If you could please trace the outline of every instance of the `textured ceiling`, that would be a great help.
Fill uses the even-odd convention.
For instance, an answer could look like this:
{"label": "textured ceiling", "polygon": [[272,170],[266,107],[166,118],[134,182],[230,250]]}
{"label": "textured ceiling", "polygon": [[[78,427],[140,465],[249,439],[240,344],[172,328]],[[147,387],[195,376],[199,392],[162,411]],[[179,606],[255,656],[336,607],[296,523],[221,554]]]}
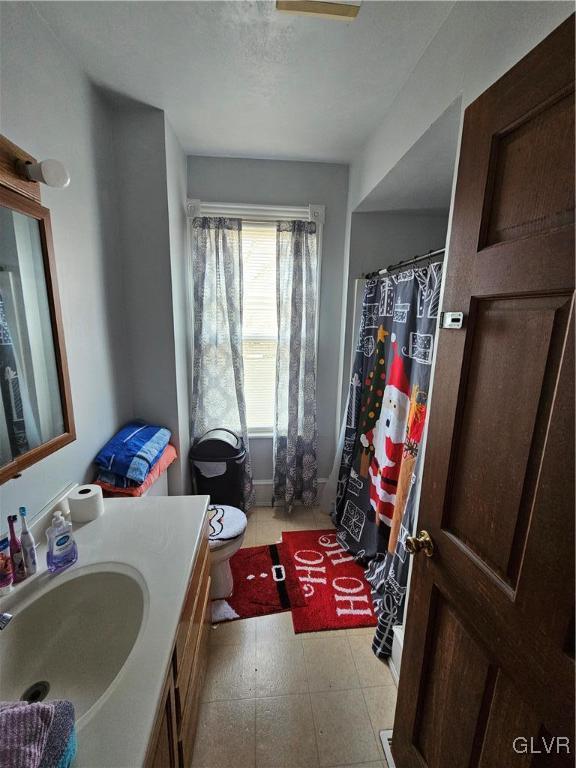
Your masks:
{"label": "textured ceiling", "polygon": [[231,2],[42,2],[34,5],[63,44],[81,61],[87,73],[97,82],[123,94],[164,109],[188,153],[237,156],[348,162],[379,123],[452,7],[452,2],[363,2],[357,20],[344,22],[276,12],[274,2]]}

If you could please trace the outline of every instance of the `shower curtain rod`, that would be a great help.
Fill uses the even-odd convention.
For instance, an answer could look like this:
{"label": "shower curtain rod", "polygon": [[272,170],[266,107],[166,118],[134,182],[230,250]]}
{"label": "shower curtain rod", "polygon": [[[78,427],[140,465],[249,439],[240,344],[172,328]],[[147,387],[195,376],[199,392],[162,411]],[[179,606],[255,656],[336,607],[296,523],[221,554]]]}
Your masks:
{"label": "shower curtain rod", "polygon": [[420,255],[407,260],[401,261],[380,270],[367,273],[364,278],[368,279],[387,274],[394,270],[403,267],[407,267],[419,262],[445,254],[445,248],[432,250],[425,254]]}

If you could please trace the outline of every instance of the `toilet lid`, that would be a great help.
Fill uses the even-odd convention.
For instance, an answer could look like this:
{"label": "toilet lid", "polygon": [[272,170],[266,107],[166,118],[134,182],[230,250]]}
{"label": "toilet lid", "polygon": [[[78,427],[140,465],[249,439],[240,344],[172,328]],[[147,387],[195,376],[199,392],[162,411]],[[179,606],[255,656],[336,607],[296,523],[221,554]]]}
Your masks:
{"label": "toilet lid", "polygon": [[209,543],[211,549],[221,546],[227,542],[236,538],[244,533],[247,523],[246,515],[239,509],[235,507],[227,505],[209,505],[209,510],[210,522]]}

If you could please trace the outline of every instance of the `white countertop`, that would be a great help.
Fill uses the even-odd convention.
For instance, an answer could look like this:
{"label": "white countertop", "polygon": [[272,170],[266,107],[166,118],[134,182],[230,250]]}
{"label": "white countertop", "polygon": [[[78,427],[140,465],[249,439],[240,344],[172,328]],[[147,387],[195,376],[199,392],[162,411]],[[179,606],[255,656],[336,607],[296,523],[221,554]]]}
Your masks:
{"label": "white countertop", "polygon": [[[95,521],[73,528],[79,554],[78,562],[62,575],[84,567],[101,565],[104,571],[107,563],[127,566],[139,572],[145,585],[145,606],[142,626],[131,652],[121,671],[101,699],[77,722],[78,738],[78,752],[74,768],[135,768],[143,764],[147,746],[165,681],[176,631],[195,557],[205,529],[208,496],[172,496],[105,500],[105,513]],[[4,603],[11,603],[10,611],[16,614],[20,600],[29,601],[57,584],[59,575],[48,577],[46,572],[45,551],[43,546],[38,553],[39,572],[18,587]]]}

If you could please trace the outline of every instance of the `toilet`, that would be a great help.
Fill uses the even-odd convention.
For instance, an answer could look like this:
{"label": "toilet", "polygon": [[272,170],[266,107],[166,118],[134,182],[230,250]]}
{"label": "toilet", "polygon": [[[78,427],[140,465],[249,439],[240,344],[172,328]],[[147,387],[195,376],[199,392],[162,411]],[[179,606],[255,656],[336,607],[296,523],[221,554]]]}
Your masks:
{"label": "toilet", "polygon": [[229,598],[233,592],[233,579],[229,561],[242,545],[247,524],[246,514],[234,506],[215,504],[209,506],[210,523],[209,544],[211,555],[211,579],[210,596],[212,600]]}

